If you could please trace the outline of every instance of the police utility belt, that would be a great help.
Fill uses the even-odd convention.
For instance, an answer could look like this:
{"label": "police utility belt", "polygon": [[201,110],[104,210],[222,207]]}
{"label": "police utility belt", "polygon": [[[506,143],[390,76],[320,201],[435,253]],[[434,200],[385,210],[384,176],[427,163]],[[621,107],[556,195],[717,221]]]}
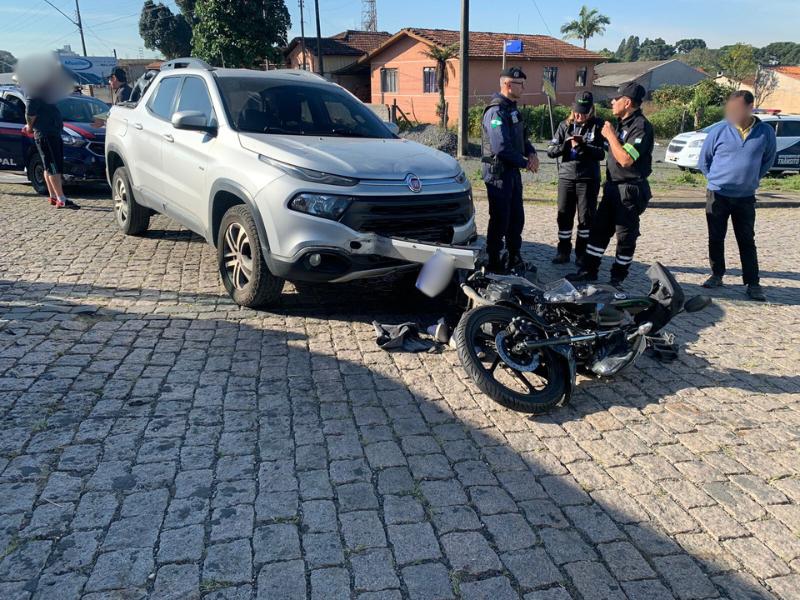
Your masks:
{"label": "police utility belt", "polygon": [[496,176],[500,176],[505,173],[506,168],[504,163],[496,154],[491,156],[482,156],[481,162],[489,165],[489,174]]}

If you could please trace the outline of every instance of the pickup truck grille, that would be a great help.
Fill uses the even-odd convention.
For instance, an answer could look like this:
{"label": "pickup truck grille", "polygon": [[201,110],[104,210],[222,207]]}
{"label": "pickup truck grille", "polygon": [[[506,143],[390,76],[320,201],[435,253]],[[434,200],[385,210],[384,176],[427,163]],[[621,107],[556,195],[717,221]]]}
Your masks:
{"label": "pickup truck grille", "polygon": [[427,242],[452,243],[453,228],[467,223],[472,215],[472,201],[468,193],[421,195],[397,197],[357,197],[341,219],[343,224],[359,232],[372,233],[392,237],[401,237]]}

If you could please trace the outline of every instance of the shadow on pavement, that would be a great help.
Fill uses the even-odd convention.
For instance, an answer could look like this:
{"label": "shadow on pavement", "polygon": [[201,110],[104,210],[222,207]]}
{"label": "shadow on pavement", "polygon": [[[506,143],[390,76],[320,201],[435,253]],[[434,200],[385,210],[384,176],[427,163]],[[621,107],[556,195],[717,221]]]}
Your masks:
{"label": "shadow on pavement", "polygon": [[[239,310],[218,296],[197,294],[194,302],[147,314],[130,304],[136,293],[158,298],[158,291],[5,281],[0,283],[0,363],[5,367],[0,382],[3,520],[0,571],[4,598],[35,591],[42,598],[75,598],[90,592],[122,591],[131,597],[195,597],[203,590],[211,597],[306,597],[345,598],[361,591],[397,590],[403,596],[519,598],[530,590],[549,590],[541,597],[586,599],[773,598],[687,513],[692,503],[672,475],[647,477],[649,463],[663,462],[659,438],[648,439],[647,405],[682,389],[681,376],[707,366],[700,357],[684,357],[651,382],[661,365],[647,365],[631,379],[588,386],[573,405],[537,421],[504,409],[483,397],[459,369],[454,352],[437,355],[391,355],[378,350],[370,332],[343,319],[325,320],[344,301],[288,297],[277,314]],[[588,413],[614,405],[632,410],[618,422],[607,411],[598,431],[581,421]],[[362,295],[356,312],[366,321],[385,313],[381,295]],[[687,399],[684,410],[687,432],[713,422]],[[614,430],[621,445],[598,460],[600,433]],[[584,426],[595,432],[576,444],[573,438]],[[189,532],[196,536],[188,554],[181,554]],[[216,306],[218,312],[196,313],[203,304]]]}

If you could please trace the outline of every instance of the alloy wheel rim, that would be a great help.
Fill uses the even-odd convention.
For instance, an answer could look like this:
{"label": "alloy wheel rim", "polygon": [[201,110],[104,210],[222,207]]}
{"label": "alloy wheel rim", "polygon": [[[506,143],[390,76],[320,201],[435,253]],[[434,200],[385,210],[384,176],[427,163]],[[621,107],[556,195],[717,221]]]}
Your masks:
{"label": "alloy wheel rim", "polygon": [[129,208],[127,188],[124,182],[120,179],[118,179],[115,186],[114,193],[114,202],[115,210],[118,220],[121,224],[125,224],[128,219]]}
{"label": "alloy wheel rim", "polygon": [[226,230],[224,238],[224,250],[223,259],[226,275],[234,288],[240,290],[246,287],[252,279],[253,273],[253,255],[249,237],[243,227],[237,223],[232,223]]}

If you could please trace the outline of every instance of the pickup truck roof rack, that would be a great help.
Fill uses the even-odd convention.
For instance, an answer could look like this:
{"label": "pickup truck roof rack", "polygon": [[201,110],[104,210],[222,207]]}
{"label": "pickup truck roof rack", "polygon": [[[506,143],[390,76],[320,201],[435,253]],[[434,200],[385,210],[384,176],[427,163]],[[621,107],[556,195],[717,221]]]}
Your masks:
{"label": "pickup truck roof rack", "polygon": [[165,70],[187,68],[196,68],[211,71],[215,69],[213,67],[201,59],[189,57],[183,57],[170,60],[161,65],[160,70],[164,71]]}

